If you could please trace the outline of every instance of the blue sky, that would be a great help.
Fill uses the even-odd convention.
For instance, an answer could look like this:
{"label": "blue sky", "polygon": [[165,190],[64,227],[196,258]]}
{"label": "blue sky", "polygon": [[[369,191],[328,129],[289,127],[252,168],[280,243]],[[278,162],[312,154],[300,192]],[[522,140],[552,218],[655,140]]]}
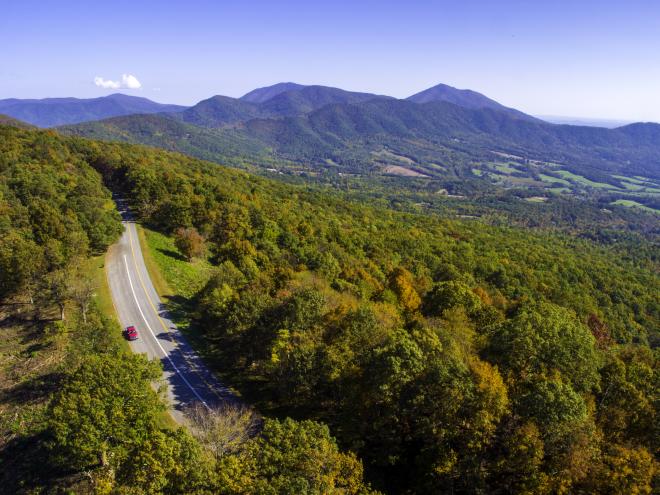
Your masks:
{"label": "blue sky", "polygon": [[215,94],[239,96],[251,89],[282,81],[321,84],[404,97],[440,82],[463,88],[473,89],[531,114],[660,121],[660,2],[643,0],[599,1],[584,0],[416,1],[245,1],[90,1],[10,0],[0,7],[0,97],[38,98],[52,96],[96,97],[118,91],[95,86],[94,78],[120,83],[123,74],[134,76],[142,86],[138,89],[123,88],[119,91],[171,103],[190,104]]}

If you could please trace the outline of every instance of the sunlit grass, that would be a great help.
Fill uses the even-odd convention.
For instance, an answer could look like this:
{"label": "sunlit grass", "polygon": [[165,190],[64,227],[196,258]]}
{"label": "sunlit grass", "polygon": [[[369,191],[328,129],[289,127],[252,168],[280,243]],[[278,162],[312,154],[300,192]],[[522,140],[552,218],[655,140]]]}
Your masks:
{"label": "sunlit grass", "polygon": [[162,296],[180,295],[186,298],[192,297],[205,285],[212,273],[213,267],[206,259],[197,259],[191,262],[186,261],[179,253],[174,243],[174,239],[144,227],[139,227],[138,232],[145,262],[157,292]]}
{"label": "sunlit grass", "polygon": [[632,200],[622,199],[618,199],[610,204],[623,206],[627,207],[638,208],[647,211],[656,213],[660,213],[660,211],[637,202]]}
{"label": "sunlit grass", "polygon": [[563,177],[581,185],[595,188],[606,189],[619,189],[614,186],[609,184],[599,182],[595,182],[588,179],[582,176],[578,175],[566,170],[558,170],[557,173]]}

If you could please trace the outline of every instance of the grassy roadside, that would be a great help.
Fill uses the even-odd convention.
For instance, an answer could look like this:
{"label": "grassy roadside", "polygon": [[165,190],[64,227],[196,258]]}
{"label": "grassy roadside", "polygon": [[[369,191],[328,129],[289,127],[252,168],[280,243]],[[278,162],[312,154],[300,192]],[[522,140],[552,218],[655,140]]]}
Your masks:
{"label": "grassy roadside", "polygon": [[161,297],[181,296],[187,299],[191,298],[205,285],[212,273],[214,267],[205,259],[199,259],[189,262],[182,257],[176,247],[172,238],[142,226],[138,226],[138,236],[147,268],[156,290]]}
{"label": "grassy roadside", "polygon": [[[137,225],[138,237],[146,267],[157,293],[162,301],[168,304],[169,314],[180,330],[184,331],[194,346],[196,338],[190,324],[190,301],[206,283],[213,272],[213,266],[205,259],[199,259],[189,263],[179,253],[172,238],[143,226]],[[203,354],[203,347],[199,347],[197,351]]]}
{"label": "grassy roadside", "polygon": [[103,254],[86,260],[86,271],[92,279],[95,287],[94,300],[102,314],[108,317],[112,322],[113,326],[116,330],[112,336],[114,341],[118,342],[123,350],[130,352],[130,348],[127,342],[121,337],[121,327],[114,306],[107,279],[105,260],[107,255]]}
{"label": "grassy roadside", "polygon": [[[136,225],[140,245],[143,257],[151,280],[157,292],[160,297],[169,297],[174,293],[165,279],[161,272],[161,268],[155,261],[152,251],[162,244],[168,245],[161,238],[168,239],[164,236],[145,228],[140,225]],[[159,242],[154,242],[154,239],[158,239]],[[147,232],[149,232],[149,240],[147,237]]]}

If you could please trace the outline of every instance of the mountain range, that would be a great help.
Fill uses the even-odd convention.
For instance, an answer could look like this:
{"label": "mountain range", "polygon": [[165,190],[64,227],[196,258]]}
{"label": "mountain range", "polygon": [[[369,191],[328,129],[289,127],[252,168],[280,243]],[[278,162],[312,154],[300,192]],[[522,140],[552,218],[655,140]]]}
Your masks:
{"label": "mountain range", "polygon": [[[78,106],[76,121],[82,117],[84,107],[104,108],[103,101],[117,116],[58,127],[59,132],[93,138],[146,144],[225,164],[308,174],[399,175],[410,177],[480,181],[507,187],[528,187],[561,192],[618,193],[624,200],[633,195],[647,199],[660,193],[660,124],[637,123],[613,129],[552,124],[505,106],[477,92],[438,85],[404,99],[316,85],[308,86],[292,83],[281,83],[256,89],[239,98],[217,95],[189,107],[169,107],[141,98],[117,95],[91,100],[64,99],[69,109]],[[4,100],[0,102],[0,112],[38,125],[62,120],[61,104],[47,100],[28,101]],[[39,119],[25,118],[27,108],[39,107]]]}
{"label": "mountain range", "polygon": [[604,173],[633,173],[645,176],[658,177],[660,125],[638,124],[612,129],[551,124],[502,105],[478,93],[440,85],[402,100],[375,94],[353,92],[322,86],[304,86],[292,83],[283,83],[250,92],[240,98],[214,96],[182,111],[148,115],[133,115],[64,127],[63,132],[104,139],[114,139],[144,143],[184,152],[203,158],[223,162],[240,155],[254,160],[256,155],[269,155],[267,162],[283,159],[351,172],[405,165],[423,175],[435,176],[460,167],[471,168],[474,161],[493,161],[493,151],[532,160],[558,163],[592,180],[605,180]]}
{"label": "mountain range", "polygon": [[[357,92],[319,85],[304,85],[286,82],[253,90],[239,98],[217,95],[201,101],[191,107],[157,103],[145,98],[121,94],[89,99],[66,98],[24,99],[13,98],[0,100],[0,113],[39,127],[49,127],[101,120],[114,117],[137,114],[168,113],[184,122],[204,127],[221,127],[256,118],[271,118],[302,115],[330,104],[347,104],[364,102],[374,99],[395,99],[388,96]],[[505,106],[475,91],[458,89],[442,84],[408,97],[408,100],[417,103],[444,101],[466,108],[474,109],[487,108],[505,112],[512,116],[531,121],[535,118]]]}
{"label": "mountain range", "polygon": [[98,120],[111,117],[133,114],[145,114],[161,112],[175,112],[183,110],[184,106],[157,103],[145,98],[119,94],[113,94],[108,96],[89,99],[67,98],[17,99],[13,98],[0,100],[0,113],[39,127],[51,127],[88,121]]}

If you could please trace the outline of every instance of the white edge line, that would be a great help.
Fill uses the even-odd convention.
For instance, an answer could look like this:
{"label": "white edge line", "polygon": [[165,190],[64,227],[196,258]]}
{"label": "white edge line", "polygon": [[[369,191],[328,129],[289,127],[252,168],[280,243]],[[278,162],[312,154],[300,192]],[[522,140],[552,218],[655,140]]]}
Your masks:
{"label": "white edge line", "polygon": [[[127,224],[127,232],[132,226],[134,233],[128,232],[133,261],[137,272],[141,270],[140,266],[144,268],[143,272],[155,297],[148,296],[149,288],[143,283],[143,289],[147,298],[151,300],[153,305],[153,299],[159,306],[161,303],[159,297],[150,281],[150,277],[143,258],[141,247],[138,241],[137,245],[138,249],[133,251],[133,238],[137,239],[138,235],[134,221]],[[218,398],[223,399],[218,393],[231,393],[228,388],[218,383],[216,379],[205,367],[203,372],[193,370],[192,372],[199,376],[211,392],[215,394]],[[169,329],[177,332],[177,336],[171,337],[172,341],[181,354],[190,346],[183,339],[179,339],[180,335],[174,323],[170,322]],[[137,261],[135,254],[138,253],[142,259],[139,267]],[[207,379],[217,383],[210,384],[206,381]],[[184,360],[188,361],[188,365],[192,365],[185,356],[184,355]],[[158,317],[162,322],[163,318],[158,315]],[[200,359],[198,355],[194,359]],[[138,273],[138,278],[142,279]]]}
{"label": "white edge line", "polygon": [[136,303],[137,308],[154,340],[176,372],[186,384],[193,393],[207,409],[211,409],[181,372],[176,366],[169,355],[162,346],[150,326],[139,304],[131,279],[126,256],[124,253],[123,258],[131,291]]}

